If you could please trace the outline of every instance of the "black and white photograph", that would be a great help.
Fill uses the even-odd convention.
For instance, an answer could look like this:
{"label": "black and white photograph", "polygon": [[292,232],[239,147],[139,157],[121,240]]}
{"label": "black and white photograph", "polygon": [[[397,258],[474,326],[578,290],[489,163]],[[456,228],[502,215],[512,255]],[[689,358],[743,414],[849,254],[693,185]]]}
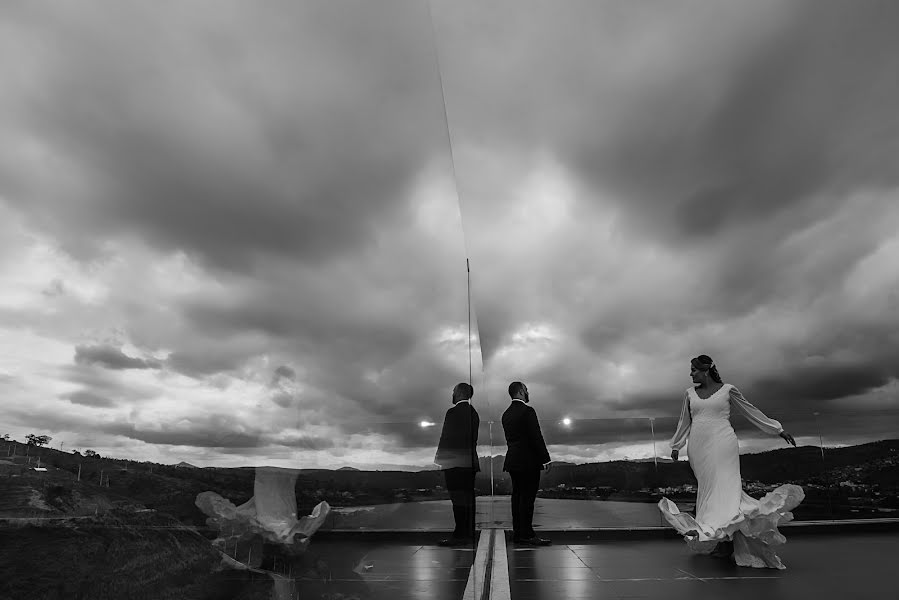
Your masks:
{"label": "black and white photograph", "polygon": [[899,8],[889,0],[269,0],[79,0],[0,3],[0,600],[531,600],[759,598],[891,598],[899,534]]}

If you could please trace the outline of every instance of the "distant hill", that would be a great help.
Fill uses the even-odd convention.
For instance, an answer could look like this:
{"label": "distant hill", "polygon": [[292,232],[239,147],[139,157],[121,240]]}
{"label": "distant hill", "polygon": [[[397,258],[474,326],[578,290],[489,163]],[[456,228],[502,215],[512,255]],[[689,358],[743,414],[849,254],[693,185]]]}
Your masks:
{"label": "distant hill", "polygon": [[[13,465],[0,465],[0,497],[0,516],[14,516],[22,510],[53,515],[85,514],[113,506],[137,510],[146,508],[170,515],[186,525],[205,526],[206,518],[193,503],[199,493],[212,490],[238,505],[252,498],[255,475],[255,468],[194,468],[176,465],[164,465],[108,458],[88,458],[47,448],[31,449],[32,457],[39,452],[42,463],[51,469],[45,474],[28,469],[23,451],[7,459]],[[798,447],[740,456],[743,480],[772,484],[787,482],[814,484],[828,488],[842,485],[875,485],[886,495],[899,495],[899,440],[888,440],[840,448]],[[340,507],[442,497],[445,480],[441,471],[364,471],[349,466],[334,470],[322,469],[299,470],[296,489],[299,512],[309,511],[322,499]],[[696,481],[687,462],[661,459],[657,461],[616,461],[575,465],[558,461],[540,480],[544,491],[558,486],[609,488],[630,493],[649,488],[677,486]],[[476,475],[476,486],[481,494],[491,493],[508,494],[512,489],[508,474],[502,472],[503,455],[480,458],[481,471]]]}
{"label": "distant hill", "polygon": [[[899,489],[899,440],[886,440],[854,446],[822,449],[814,446],[787,448],[740,456],[742,479],[768,483],[813,481],[822,485],[834,484],[833,478],[849,479],[862,483],[882,485],[885,489]],[[696,482],[687,460],[674,461],[660,457],[657,462],[651,459],[615,461],[574,465],[554,463],[552,469],[541,477],[541,487],[545,489],[559,485],[594,487],[610,487],[622,490],[637,490],[642,488],[675,486]],[[502,472],[503,455],[480,458],[481,471],[476,480],[478,487],[489,489],[490,467],[492,462],[496,493],[509,493],[511,485],[508,475]]]}
{"label": "distant hill", "polygon": [[173,466],[177,468],[188,468],[196,469],[200,468],[196,466],[186,462],[182,461],[174,465]]}
{"label": "distant hill", "polygon": [[741,455],[741,467],[743,478],[761,481],[784,482],[796,479],[813,479],[826,480],[835,478],[850,479],[863,483],[884,485],[886,489],[899,489],[899,440],[885,440],[866,444],[836,448],[822,448],[811,446],[780,449],[757,454]]}

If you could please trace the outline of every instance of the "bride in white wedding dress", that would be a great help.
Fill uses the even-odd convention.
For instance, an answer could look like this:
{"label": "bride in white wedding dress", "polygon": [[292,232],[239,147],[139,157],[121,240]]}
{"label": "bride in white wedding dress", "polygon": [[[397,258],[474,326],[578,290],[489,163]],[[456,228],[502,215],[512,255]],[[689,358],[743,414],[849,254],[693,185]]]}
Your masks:
{"label": "bride in white wedding dress", "polygon": [[732,556],[737,565],[752,567],[785,568],[774,548],[787,540],[776,528],[780,524],[792,520],[792,511],[804,498],[802,487],[790,484],[782,485],[757,501],[742,490],[738,441],[729,419],[732,408],[741,413],[763,432],[782,437],[789,444],[796,445],[791,435],[783,430],[779,422],[768,417],[745,399],[735,386],[723,383],[711,357],[701,355],[691,360],[691,377],[696,386],[686,390],[678,427],[671,441],[672,458],[677,461],[679,450],[689,441],[689,462],[698,482],[695,518],[679,511],[675,503],[664,497],[658,505],[665,519],[687,539],[688,546],[695,551],[721,557]]}

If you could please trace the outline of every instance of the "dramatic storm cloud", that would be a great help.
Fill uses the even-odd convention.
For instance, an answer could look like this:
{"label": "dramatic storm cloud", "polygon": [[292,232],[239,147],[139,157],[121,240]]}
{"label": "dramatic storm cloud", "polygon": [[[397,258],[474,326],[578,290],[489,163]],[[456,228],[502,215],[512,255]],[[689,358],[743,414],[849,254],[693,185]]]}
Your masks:
{"label": "dramatic storm cloud", "polygon": [[[663,454],[686,385],[689,357],[708,352],[727,379],[804,443],[840,444],[898,435],[899,315],[899,78],[898,9],[885,2],[591,2],[310,2],[152,4],[91,1],[69,7],[43,2],[9,4],[0,13],[0,385],[4,399],[3,434],[47,433],[70,448],[93,448],[104,454],[193,464],[312,466],[429,465],[452,387],[469,376],[466,256],[471,258],[474,398],[481,411],[483,454],[505,450],[496,425],[513,378],[527,382],[555,458],[582,461],[627,456]],[[747,450],[782,444],[743,430]]]}

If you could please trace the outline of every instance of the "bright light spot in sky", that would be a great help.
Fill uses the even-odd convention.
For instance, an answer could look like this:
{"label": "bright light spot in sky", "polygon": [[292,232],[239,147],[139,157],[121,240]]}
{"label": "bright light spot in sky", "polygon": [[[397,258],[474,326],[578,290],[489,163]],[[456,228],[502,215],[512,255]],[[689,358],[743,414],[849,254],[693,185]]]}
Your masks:
{"label": "bright light spot in sky", "polygon": [[420,426],[423,428],[431,427],[435,425],[435,423],[423,420],[423,421],[420,422]]}
{"label": "bright light spot in sky", "polygon": [[635,370],[633,366],[629,364],[621,364],[617,366],[618,375],[622,377],[627,377],[633,374]]}
{"label": "bright light spot in sky", "polygon": [[566,417],[562,420],[563,425],[568,426],[570,426],[572,422],[572,421],[570,418]]}

